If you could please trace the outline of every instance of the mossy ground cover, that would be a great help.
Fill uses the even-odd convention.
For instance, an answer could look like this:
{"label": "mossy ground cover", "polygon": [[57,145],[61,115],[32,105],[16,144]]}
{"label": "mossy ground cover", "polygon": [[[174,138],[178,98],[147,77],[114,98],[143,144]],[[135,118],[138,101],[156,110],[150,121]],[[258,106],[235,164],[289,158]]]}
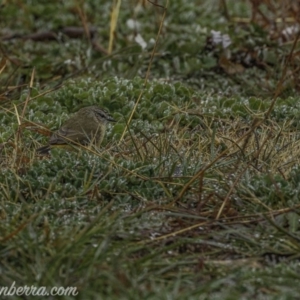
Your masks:
{"label": "mossy ground cover", "polygon": [[[286,23],[278,23],[274,32],[266,25],[267,21],[276,20],[276,12],[266,4],[256,7],[245,1],[177,1],[152,4],[145,1],[123,1],[118,16],[114,10],[118,2],[106,1],[55,1],[49,2],[35,1],[4,3],[0,10],[1,19],[1,111],[0,238],[0,286],[18,285],[77,287],[79,294],[71,299],[297,299],[299,295],[299,236],[300,160],[299,121],[300,111],[297,76],[299,67],[297,37],[284,42],[279,38]],[[38,156],[35,149],[46,143],[50,135],[79,107],[96,104],[109,110],[117,123],[108,127],[105,139],[100,149],[72,151],[53,149],[50,156]],[[109,33],[115,19],[118,23],[114,34]],[[292,13],[288,8],[280,13]]]}

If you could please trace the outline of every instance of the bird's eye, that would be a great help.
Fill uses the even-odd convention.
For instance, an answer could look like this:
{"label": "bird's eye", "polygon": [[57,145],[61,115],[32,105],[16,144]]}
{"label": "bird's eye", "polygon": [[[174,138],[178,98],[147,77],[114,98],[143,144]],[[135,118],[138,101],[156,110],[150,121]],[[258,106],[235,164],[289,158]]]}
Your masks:
{"label": "bird's eye", "polygon": [[96,114],[102,118],[106,118],[105,112],[104,114],[103,111],[96,111]]}

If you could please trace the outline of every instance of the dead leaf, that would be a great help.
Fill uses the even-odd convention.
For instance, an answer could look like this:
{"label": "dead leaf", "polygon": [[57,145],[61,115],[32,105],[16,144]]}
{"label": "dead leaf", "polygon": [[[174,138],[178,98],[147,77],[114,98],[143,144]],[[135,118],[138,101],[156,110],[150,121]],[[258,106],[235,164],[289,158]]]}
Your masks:
{"label": "dead leaf", "polygon": [[245,72],[244,71],[244,68],[242,64],[232,62],[224,55],[220,57],[219,61],[219,65],[228,75],[232,75]]}

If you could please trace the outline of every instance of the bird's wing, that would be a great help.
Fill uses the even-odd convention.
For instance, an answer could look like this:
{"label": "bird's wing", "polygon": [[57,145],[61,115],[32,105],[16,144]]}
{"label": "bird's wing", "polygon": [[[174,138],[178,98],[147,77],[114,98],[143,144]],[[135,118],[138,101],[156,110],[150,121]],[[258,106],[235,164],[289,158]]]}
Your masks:
{"label": "bird's wing", "polygon": [[81,132],[77,130],[74,130],[70,128],[64,127],[62,127],[52,135],[49,141],[50,144],[65,144],[73,141],[77,142],[81,142],[85,137],[85,135]]}

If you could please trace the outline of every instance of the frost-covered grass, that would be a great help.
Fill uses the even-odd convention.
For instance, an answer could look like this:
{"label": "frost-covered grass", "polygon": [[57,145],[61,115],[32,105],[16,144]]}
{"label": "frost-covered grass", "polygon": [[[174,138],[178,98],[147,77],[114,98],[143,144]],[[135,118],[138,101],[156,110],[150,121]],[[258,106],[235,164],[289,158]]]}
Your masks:
{"label": "frost-covered grass", "polygon": [[[299,100],[289,77],[275,88],[279,74],[269,69],[282,70],[283,65],[268,65],[268,70],[249,67],[241,74],[227,75],[221,69],[217,58],[223,50],[219,48],[209,49],[206,41],[212,28],[233,35],[232,53],[252,43],[258,47],[269,41],[264,32],[249,23],[251,42],[244,26],[235,36],[217,8],[218,1],[200,1],[196,4],[180,0],[171,2],[147,82],[145,77],[163,10],[140,1],[130,4],[122,3],[112,55],[105,55],[84,38],[75,39],[60,35],[57,41],[36,41],[16,39],[3,41],[3,49],[10,57],[1,73],[0,190],[1,286],[9,286],[15,281],[17,285],[78,287],[79,295],[73,299],[273,299],[295,299],[299,297],[298,281],[300,160],[299,151]],[[81,6],[70,1],[43,4],[34,1],[23,5],[11,3],[4,6],[1,22],[5,32],[9,29],[15,33],[29,34],[38,28],[58,32],[65,26],[82,26],[82,11],[87,21],[98,28],[97,42],[106,48],[108,44],[111,1],[106,1],[100,8],[95,1],[85,1]],[[36,154],[36,148],[47,143],[49,135],[80,107],[96,104],[109,110],[117,123],[109,126],[101,149],[91,151],[83,147],[78,151],[52,150],[51,156],[41,157]],[[247,18],[247,2],[239,3],[238,8],[228,1],[229,8]],[[147,43],[145,50],[133,39],[136,29]],[[283,55],[284,49],[276,49],[277,56]],[[274,98],[274,93],[280,90],[280,97]],[[270,45],[266,52],[276,51]],[[20,59],[18,68],[14,59]],[[273,102],[275,106],[267,113]]]}

